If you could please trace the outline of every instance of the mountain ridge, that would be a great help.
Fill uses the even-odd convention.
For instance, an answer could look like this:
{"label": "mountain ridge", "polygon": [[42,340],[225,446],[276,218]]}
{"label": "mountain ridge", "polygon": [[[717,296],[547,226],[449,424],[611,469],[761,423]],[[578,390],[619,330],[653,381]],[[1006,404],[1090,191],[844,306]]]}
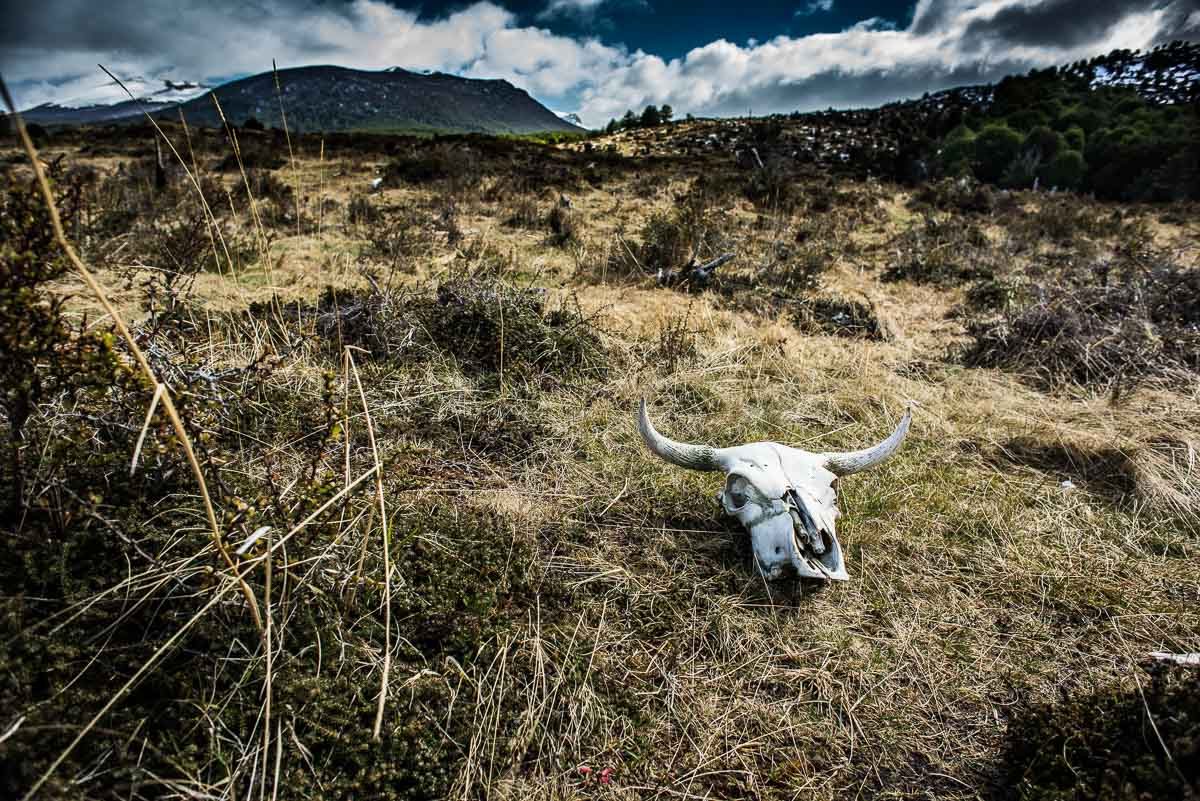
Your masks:
{"label": "mountain ridge", "polygon": [[147,98],[79,108],[51,102],[22,112],[28,122],[44,125],[65,126],[130,122],[147,112],[158,118],[175,119],[181,111],[190,124],[211,127],[223,126],[222,114],[229,123],[240,127],[253,119],[267,127],[283,127],[281,101],[289,130],[300,133],[329,131],[432,132],[507,134],[529,134],[549,132],[582,132],[582,128],[563,119],[507,80],[466,78],[437,72],[423,74],[395,67],[379,71],[358,70],[334,65],[312,65],[261,73],[228,82],[192,98],[163,103]]}

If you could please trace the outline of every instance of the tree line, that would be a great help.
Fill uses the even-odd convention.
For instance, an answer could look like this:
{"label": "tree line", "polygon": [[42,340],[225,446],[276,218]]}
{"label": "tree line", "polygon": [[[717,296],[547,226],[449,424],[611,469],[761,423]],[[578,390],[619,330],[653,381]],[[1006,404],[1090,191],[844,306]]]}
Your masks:
{"label": "tree line", "polygon": [[631,109],[626,111],[625,115],[620,119],[613,118],[605,127],[604,132],[609,134],[624,130],[629,130],[641,128],[650,128],[671,123],[674,116],[674,111],[670,105],[664,104],[661,106],[647,105],[640,115]]}

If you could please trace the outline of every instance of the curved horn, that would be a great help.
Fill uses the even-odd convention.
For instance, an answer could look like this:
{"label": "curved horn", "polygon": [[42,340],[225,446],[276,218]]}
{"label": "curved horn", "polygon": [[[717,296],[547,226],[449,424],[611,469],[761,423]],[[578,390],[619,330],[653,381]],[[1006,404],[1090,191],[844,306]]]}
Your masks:
{"label": "curved horn", "polygon": [[639,409],[638,428],[643,440],[651,451],[664,460],[678,466],[693,470],[714,471],[723,469],[718,459],[715,449],[709,446],[678,442],[661,435],[653,426],[648,416],[646,401],[642,398]]}
{"label": "curved horn", "polygon": [[885,460],[897,450],[905,438],[911,422],[911,408],[908,408],[894,431],[885,440],[870,448],[850,452],[821,454],[827,470],[839,476],[844,476],[867,469]]}

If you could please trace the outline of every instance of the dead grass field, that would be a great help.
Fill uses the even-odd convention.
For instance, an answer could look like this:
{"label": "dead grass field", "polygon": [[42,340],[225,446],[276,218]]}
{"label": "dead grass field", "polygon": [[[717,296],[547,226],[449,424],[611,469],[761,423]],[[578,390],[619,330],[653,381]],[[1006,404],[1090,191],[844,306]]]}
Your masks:
{"label": "dead grass field", "polygon": [[[972,325],[985,323],[1095,264],[1162,263],[1197,270],[1198,218],[1029,193],[1000,197],[991,212],[923,210],[913,189],[799,174],[788,198],[755,206],[738,191],[746,172],[718,153],[698,160],[623,140],[624,158],[562,147],[563,177],[537,181],[541,150],[480,160],[471,171],[415,182],[388,178],[394,153],[320,152],[318,139],[303,138],[296,167],[275,168],[278,196],[257,198],[257,225],[238,171],[218,173],[196,158],[226,209],[218,225],[242,256],[205,244],[185,279],[148,299],[148,277],[172,271],[166,250],[144,247],[151,231],[195,210],[185,178],[173,168],[169,199],[132,179],[124,202],[138,212],[79,242],[166,381],[180,392],[232,546],[269,527],[237,560],[270,625],[262,637],[206,533],[198,497],[165,420],[151,424],[142,466],[130,477],[131,450],[151,396],[42,404],[24,441],[29,512],[9,520],[0,697],[0,788],[19,799],[83,730],[87,733],[38,792],[52,798],[599,798],[940,799],[1093,797],[1077,755],[1047,738],[1041,774],[1017,758],[1033,719],[1079,696],[1119,699],[1169,729],[1141,665],[1149,651],[1200,652],[1200,386],[1156,332],[1134,359],[1165,359],[1162,371],[1059,382],[1029,366],[967,367]],[[840,530],[851,581],[766,583],[749,567],[746,537],[713,500],[720,479],[658,462],[638,440],[633,409],[642,396],[671,437],[722,445],[767,439],[816,450],[862,447],[887,435],[909,401],[917,405],[909,441],[886,465],[842,481]],[[63,146],[66,164],[95,167],[95,214],[145,161],[134,141],[101,158]],[[709,289],[659,287],[652,260],[704,259],[735,252]],[[56,282],[68,318],[100,331],[109,324],[75,276]],[[1195,791],[1196,740],[1177,739],[1178,762]],[[870,316],[876,337],[847,329],[839,308]],[[557,236],[546,219],[566,196],[571,234]],[[1158,748],[1146,732],[1122,741],[1132,753]],[[106,715],[87,725],[128,679],[131,686]],[[381,739],[371,729],[386,674]],[[1044,777],[1082,776],[1073,790]],[[986,288],[1002,300],[971,306]],[[80,499],[78,477],[96,489]]]}

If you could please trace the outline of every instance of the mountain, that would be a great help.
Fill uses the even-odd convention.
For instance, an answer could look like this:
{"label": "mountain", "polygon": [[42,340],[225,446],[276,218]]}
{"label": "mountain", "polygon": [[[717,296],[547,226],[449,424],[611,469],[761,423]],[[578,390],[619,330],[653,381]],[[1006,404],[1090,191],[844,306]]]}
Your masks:
{"label": "mountain", "polygon": [[[395,67],[381,71],[362,71],[333,66],[313,66],[279,70],[278,79],[289,130],[300,132],[354,130],[472,132],[499,134],[522,134],[555,131],[573,132],[581,129],[561,119],[526,93],[504,80],[467,79],[439,72],[421,74]],[[230,123],[240,125],[253,118],[267,126],[282,127],[275,74],[268,72],[227,83],[212,91]],[[182,104],[182,110],[191,124],[218,127],[220,119],[210,96],[205,95]]]}
{"label": "mountain", "polygon": [[566,122],[577,127],[584,128],[584,123],[577,113],[564,113],[560,112],[558,116]]}
{"label": "mountain", "polygon": [[169,109],[208,92],[211,88],[193,81],[164,79],[153,82],[139,76],[122,80],[124,85],[138,100],[129,100],[129,94],[117,82],[109,80],[88,89],[83,93],[60,101],[45,103],[22,112],[26,122],[44,125],[73,125],[110,123],[139,116],[145,111],[157,111]]}
{"label": "mountain", "polygon": [[[418,73],[395,67],[380,71],[364,71],[332,66],[313,66],[279,70],[278,80],[289,129],[294,132],[343,131],[413,132],[418,131],[506,134],[554,132],[582,132],[582,127],[560,117],[505,80],[468,79],[437,72]],[[177,120],[181,109],[191,125],[219,127],[222,123],[212,99],[215,95],[229,123],[240,126],[253,118],[266,126],[283,127],[275,73],[267,72],[226,83],[213,90],[195,83],[166,81],[157,89],[138,79],[126,83],[141,100],[134,103],[116,84],[104,84],[91,96],[42,105],[22,113],[29,123],[66,126],[132,121],[145,110],[162,119]]]}

